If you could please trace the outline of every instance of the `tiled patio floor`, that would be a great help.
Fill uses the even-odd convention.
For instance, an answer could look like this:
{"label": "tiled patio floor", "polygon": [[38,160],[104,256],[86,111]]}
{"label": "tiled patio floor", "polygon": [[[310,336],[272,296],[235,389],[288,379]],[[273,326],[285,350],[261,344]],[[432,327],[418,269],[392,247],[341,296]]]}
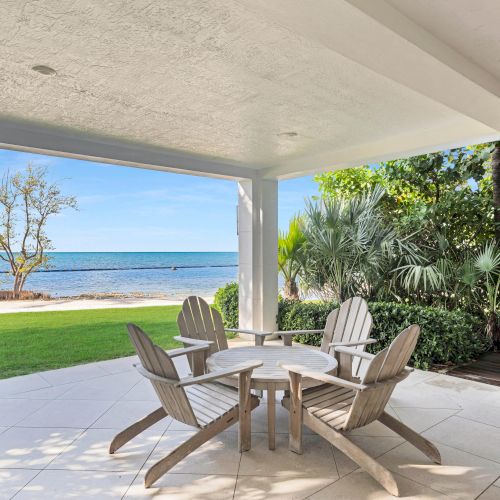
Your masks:
{"label": "tiled patio floor", "polygon": [[[143,489],[143,476],[147,468],[190,434],[190,429],[167,418],[127,445],[113,457],[107,454],[108,443],[116,432],[159,405],[151,388],[132,368],[133,358],[124,358],[0,381],[0,498],[72,498],[103,498],[236,499],[262,500],[271,498],[290,499],[377,499],[391,498],[376,482],[320,437],[307,432],[304,445],[305,452],[301,457],[287,451],[287,413],[277,405],[277,447],[275,451],[267,450],[265,401],[253,414],[252,451],[238,454],[236,426],[216,437],[178,465],[149,490]],[[395,473],[403,497],[423,499],[461,498],[500,499],[500,388],[426,372],[416,371],[396,389],[388,411],[433,441],[442,452],[444,466],[433,465],[419,452],[379,423],[353,433],[354,441]]]}

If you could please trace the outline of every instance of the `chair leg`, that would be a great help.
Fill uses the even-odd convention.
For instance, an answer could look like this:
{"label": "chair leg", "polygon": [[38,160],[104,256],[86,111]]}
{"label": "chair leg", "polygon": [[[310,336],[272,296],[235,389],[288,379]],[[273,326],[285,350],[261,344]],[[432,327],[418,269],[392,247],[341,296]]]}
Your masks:
{"label": "chair leg", "polygon": [[441,464],[441,457],[439,451],[432,443],[416,432],[384,411],[378,420],[393,431],[395,432],[405,439],[414,446],[421,451],[436,464]]}
{"label": "chair leg", "polygon": [[392,473],[367,454],[360,448],[352,442],[341,433],[333,429],[315,417],[304,411],[304,424],[323,437],[345,454],[367,472],[387,490],[392,496],[399,496],[399,490],[395,479]]}
{"label": "chair leg", "polygon": [[125,444],[148,428],[150,427],[167,416],[167,413],[162,406],[128,427],[116,435],[111,442],[109,448],[109,453],[113,454]]}
{"label": "chair leg", "polygon": [[146,489],[151,486],[162,476],[188,455],[228,427],[234,424],[238,419],[238,407],[228,413],[222,418],[213,422],[206,427],[202,429],[188,440],[174,449],[171,453],[154,464],[146,473],[144,482]]}

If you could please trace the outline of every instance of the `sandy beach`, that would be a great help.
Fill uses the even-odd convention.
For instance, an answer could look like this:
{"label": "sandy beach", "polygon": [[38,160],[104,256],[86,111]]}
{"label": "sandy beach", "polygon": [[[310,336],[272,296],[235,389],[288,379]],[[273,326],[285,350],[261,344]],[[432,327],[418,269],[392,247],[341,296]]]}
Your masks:
{"label": "sandy beach", "polygon": [[[62,311],[92,309],[121,308],[178,305],[182,304],[182,300],[173,300],[158,298],[114,297],[116,298],[109,298],[87,299],[81,298],[66,298],[46,300],[29,300],[7,301],[0,301],[0,314],[5,313],[28,312],[55,311]],[[213,303],[213,297],[202,297],[209,303]]]}

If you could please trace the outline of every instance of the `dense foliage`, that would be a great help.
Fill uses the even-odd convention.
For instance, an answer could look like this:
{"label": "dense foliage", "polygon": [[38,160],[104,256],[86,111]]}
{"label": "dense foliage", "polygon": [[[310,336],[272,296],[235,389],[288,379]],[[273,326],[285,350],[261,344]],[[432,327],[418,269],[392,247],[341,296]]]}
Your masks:
{"label": "dense foliage", "polygon": [[[374,325],[371,336],[379,341],[367,349],[374,353],[388,346],[396,335],[411,324],[418,324],[422,329],[418,344],[411,361],[414,367],[426,369],[435,364],[461,363],[471,360],[487,348],[488,344],[481,321],[477,317],[462,311],[451,311],[439,308],[383,302],[370,302],[369,308],[374,320]],[[313,302],[279,299],[278,326],[280,330],[320,329],[324,327],[328,314],[338,305],[334,302]],[[236,327],[238,314],[237,305],[238,288],[234,282],[217,291],[218,306],[223,312],[224,321],[227,327]],[[319,346],[321,342],[321,335],[317,334],[295,335],[294,340],[302,343]]]}
{"label": "dense foliage", "polygon": [[[421,328],[421,334],[410,364],[418,368],[428,369],[432,365],[461,363],[471,360],[487,348],[488,342],[480,321],[477,317],[460,311],[448,311],[444,309],[384,302],[374,302],[369,304],[369,309],[373,317],[374,324],[371,336],[379,341],[375,344],[367,347],[367,351],[375,353],[388,346],[398,333],[411,324],[418,324]],[[323,303],[281,301],[279,311],[279,327],[284,330],[295,329],[316,329],[324,327],[328,313],[338,305],[331,303]],[[321,342],[321,335],[309,334],[295,336],[294,341],[319,346]]]}
{"label": "dense foliage", "polygon": [[218,289],[214,298],[214,306],[222,315],[224,322],[225,328],[238,328],[239,324],[238,305],[239,305],[238,286],[237,282],[232,282],[223,287]]}
{"label": "dense foliage", "polygon": [[[366,287],[356,287],[356,293],[366,298],[445,308],[449,310],[461,309],[484,318],[484,323],[491,337],[500,347],[500,253],[495,238],[494,205],[491,155],[493,144],[444,151],[376,165],[327,173],[317,176],[322,197],[327,200],[342,200],[351,207],[368,192],[383,188],[385,192],[376,209],[378,225],[394,232],[407,248],[417,248],[407,263],[404,252],[395,251],[393,262],[400,263],[380,267],[380,273],[373,278],[368,275],[362,276]],[[304,267],[305,285],[310,286],[309,279],[315,269]],[[341,260],[333,256],[331,266],[337,265]],[[357,230],[353,224],[343,232]]]}

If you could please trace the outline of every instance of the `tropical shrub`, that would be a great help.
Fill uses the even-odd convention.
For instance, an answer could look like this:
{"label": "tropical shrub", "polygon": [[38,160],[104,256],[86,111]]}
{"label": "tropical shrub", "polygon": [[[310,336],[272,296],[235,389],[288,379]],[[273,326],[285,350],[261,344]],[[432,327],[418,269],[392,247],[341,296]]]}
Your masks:
{"label": "tropical shrub", "polygon": [[[421,328],[421,334],[410,363],[417,368],[428,369],[433,365],[464,363],[472,359],[488,348],[489,344],[480,319],[470,314],[458,310],[453,311],[437,308],[386,302],[370,302],[369,307],[374,323],[371,337],[379,341],[375,344],[367,347],[367,351],[374,353],[388,346],[401,331],[412,324],[418,324]],[[299,304],[281,300],[279,317],[281,321],[279,327],[284,330],[305,328],[316,329],[324,327],[328,313],[338,305],[334,303],[318,303],[304,302]],[[301,343],[319,346],[321,342],[321,335],[308,334],[295,336],[294,340]],[[304,322],[299,318],[305,318]]]}
{"label": "tropical shrub", "polygon": [[[374,325],[371,336],[379,341],[372,346],[368,346],[368,350],[374,353],[388,346],[397,334],[411,324],[418,324],[422,329],[418,344],[410,362],[417,368],[427,369],[434,365],[463,363],[473,359],[489,347],[489,341],[485,334],[480,318],[460,310],[450,311],[438,308],[387,302],[369,302],[369,308],[374,320]],[[278,326],[280,330],[322,329],[325,325],[327,315],[339,305],[334,302],[302,302],[293,300],[279,299]],[[237,327],[238,314],[237,303],[238,291],[236,283],[231,283],[217,292],[219,307],[223,315],[226,327]],[[301,343],[319,346],[321,342],[321,334],[295,335],[294,340]]]}
{"label": "tropical shrub", "polygon": [[394,227],[382,218],[380,206],[380,202],[384,195],[384,190],[376,185],[373,190],[352,198],[323,198],[318,201],[309,201],[302,219],[305,238],[304,260],[300,280],[303,287],[326,300],[335,300],[341,302],[352,296],[361,296],[367,299],[386,298],[391,296],[397,280],[403,281],[406,275],[423,262],[418,246],[407,239],[400,237]]}
{"label": "tropical shrub", "polygon": [[239,302],[238,289],[238,284],[235,282],[231,282],[220,288],[217,291],[214,298],[214,307],[222,314],[225,328],[237,328],[239,325],[239,317],[238,306]]}

